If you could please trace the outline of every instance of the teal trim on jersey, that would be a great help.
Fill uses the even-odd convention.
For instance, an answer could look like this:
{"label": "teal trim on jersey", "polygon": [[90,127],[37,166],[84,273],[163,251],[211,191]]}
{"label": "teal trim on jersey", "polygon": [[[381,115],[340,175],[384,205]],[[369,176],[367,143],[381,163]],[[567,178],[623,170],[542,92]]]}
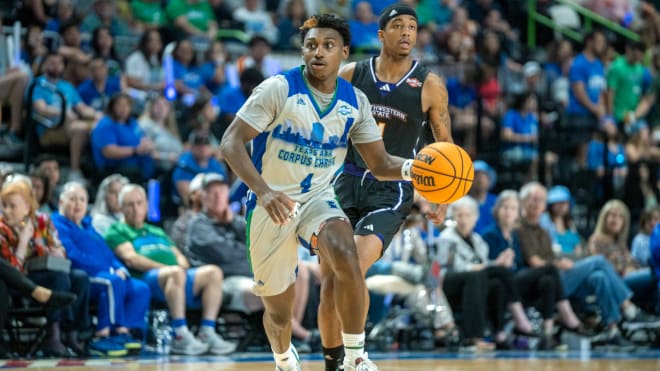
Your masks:
{"label": "teal trim on jersey", "polygon": [[252,265],[250,249],[251,245],[250,234],[251,224],[252,220],[253,210],[249,210],[247,213],[246,218],[246,241],[247,253],[248,265],[249,263],[251,273],[254,273],[253,267]]}
{"label": "teal trim on jersey", "polygon": [[301,66],[300,72],[301,74],[302,80],[307,91],[305,92],[309,97],[314,107],[320,118],[322,118],[326,115],[333,109],[336,104],[338,95],[339,85],[339,78],[336,79],[336,85],[333,93],[333,97],[330,103],[326,108],[326,109],[322,111],[315,98],[311,90],[309,83],[304,75],[304,66]]}

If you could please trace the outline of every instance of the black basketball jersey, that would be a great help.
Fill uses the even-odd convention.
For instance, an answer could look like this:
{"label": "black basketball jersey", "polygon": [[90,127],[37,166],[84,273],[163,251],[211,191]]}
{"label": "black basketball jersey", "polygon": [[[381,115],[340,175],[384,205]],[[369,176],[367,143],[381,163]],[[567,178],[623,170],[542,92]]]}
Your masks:
{"label": "black basketball jersey", "polygon": [[[369,59],[357,62],[355,68],[351,83],[366,94],[372,106],[372,113],[382,132],[384,144],[389,154],[411,159],[415,152],[423,143],[423,129],[428,116],[422,110],[422,86],[430,70],[423,66],[418,61],[414,61],[410,71],[395,84],[381,82],[376,78],[375,65],[376,56]],[[355,148],[349,143],[346,162],[351,163],[366,170],[366,165]]]}

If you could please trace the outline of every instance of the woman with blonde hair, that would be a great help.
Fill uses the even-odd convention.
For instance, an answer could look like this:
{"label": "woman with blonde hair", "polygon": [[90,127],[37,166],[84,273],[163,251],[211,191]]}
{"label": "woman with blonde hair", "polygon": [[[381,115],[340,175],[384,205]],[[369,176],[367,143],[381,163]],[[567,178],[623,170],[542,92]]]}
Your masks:
{"label": "woman with blonde hair", "polygon": [[118,200],[118,196],[119,192],[123,186],[129,183],[129,180],[121,174],[113,174],[103,179],[99,187],[95,199],[95,204],[91,211],[92,221],[93,226],[99,234],[104,235],[113,224],[118,222],[123,221],[123,217]]}
{"label": "woman with blonde hair", "polygon": [[622,201],[615,199],[607,202],[602,208],[598,217],[595,229],[588,242],[588,253],[592,255],[602,254],[613,266],[633,293],[632,301],[639,304],[654,304],[657,300],[655,281],[649,268],[641,268],[633,258],[629,248],[628,242],[630,223],[630,213],[627,207]]}
{"label": "woman with blonde hair", "polygon": [[152,156],[157,163],[157,168],[162,171],[168,171],[175,165],[183,151],[183,144],[179,132],[173,108],[169,101],[164,96],[160,95],[149,100],[143,112],[138,119],[138,123],[146,135],[154,144],[154,149]]}
{"label": "woman with blonde hair", "polygon": [[[4,185],[0,193],[3,209],[0,219],[0,256],[18,270],[27,274],[28,278],[38,284],[54,291],[71,292],[78,296],[70,307],[48,310],[47,337],[42,346],[43,353],[48,356],[67,357],[87,354],[84,345],[78,338],[78,333],[90,327],[89,306],[89,278],[84,271],[73,269],[67,272],[50,270],[27,270],[28,262],[33,258],[50,256],[62,258],[66,258],[66,253],[57,236],[57,231],[46,214],[37,213],[38,205],[33,196],[29,180],[17,179]],[[60,323],[67,326],[69,350],[62,342]]]}

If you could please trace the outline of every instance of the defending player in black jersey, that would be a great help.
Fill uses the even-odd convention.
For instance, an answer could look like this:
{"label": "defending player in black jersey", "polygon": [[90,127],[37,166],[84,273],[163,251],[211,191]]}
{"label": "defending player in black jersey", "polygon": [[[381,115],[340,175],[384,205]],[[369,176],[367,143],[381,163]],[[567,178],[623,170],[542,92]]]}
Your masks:
{"label": "defending player in black jersey", "polygon": [[[393,155],[410,158],[424,145],[423,138],[424,125],[430,125],[435,141],[452,141],[447,91],[440,77],[412,59],[411,54],[417,39],[417,16],[415,10],[403,4],[395,4],[386,8],[380,16],[378,36],[382,45],[379,56],[348,64],[340,71],[340,75],[366,94],[372,106],[372,112],[381,129],[387,151]],[[363,274],[379,259],[409,212],[413,201],[413,188],[409,182],[380,182],[369,172],[363,160],[350,144],[343,171],[335,182],[335,190],[341,206],[353,225],[361,269]],[[336,371],[341,362],[343,348],[339,321],[332,301],[334,289],[329,278],[332,270],[321,259],[321,268],[323,279],[321,292],[322,298],[319,310],[319,318],[326,371]],[[439,206],[426,216],[435,223],[441,223],[445,217],[446,205]]]}

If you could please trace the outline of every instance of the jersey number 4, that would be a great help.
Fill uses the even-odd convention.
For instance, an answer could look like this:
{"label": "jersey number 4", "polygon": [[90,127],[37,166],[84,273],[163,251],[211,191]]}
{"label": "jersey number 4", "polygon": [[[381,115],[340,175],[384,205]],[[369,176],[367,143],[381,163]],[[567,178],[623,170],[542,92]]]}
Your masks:
{"label": "jersey number 4", "polygon": [[312,183],[312,178],[314,174],[312,173],[310,173],[302,180],[300,184],[301,190],[302,193],[306,193],[310,190]]}

